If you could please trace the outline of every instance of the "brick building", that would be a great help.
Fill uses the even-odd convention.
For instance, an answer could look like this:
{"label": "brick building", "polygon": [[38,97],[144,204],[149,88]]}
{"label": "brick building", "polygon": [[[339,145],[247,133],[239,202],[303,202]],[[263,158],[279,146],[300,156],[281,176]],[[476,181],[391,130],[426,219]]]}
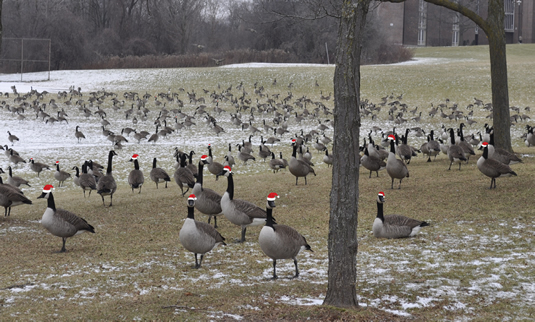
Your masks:
{"label": "brick building", "polygon": [[[392,3],[386,2],[378,3],[373,12],[376,16],[377,20],[387,39],[391,43],[409,46],[461,46],[466,45],[489,44],[484,32],[469,19],[451,10],[428,3],[423,0],[407,0],[402,3]],[[535,9],[534,0],[505,0],[505,27],[507,43],[535,43]],[[488,0],[458,0],[485,18],[487,11]]]}

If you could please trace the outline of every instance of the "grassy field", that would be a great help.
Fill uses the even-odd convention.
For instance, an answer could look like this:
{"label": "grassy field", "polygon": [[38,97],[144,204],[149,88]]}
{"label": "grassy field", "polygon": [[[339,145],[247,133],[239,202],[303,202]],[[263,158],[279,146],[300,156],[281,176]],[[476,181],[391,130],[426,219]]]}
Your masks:
{"label": "grassy field", "polygon": [[[322,161],[322,154],[312,152],[317,176],[308,178],[308,185],[295,185],[295,178],[287,170],[273,174],[261,160],[249,165],[236,165],[235,196],[263,207],[268,193],[276,192],[281,196],[273,213],[279,223],[292,226],[306,237],[314,252],[301,252],[298,257],[301,276],[292,280],[294,266],[291,261],[278,261],[279,280],[271,281],[272,264],[257,244],[260,227],[248,228],[246,244],[234,244],[241,230],[222,217],[219,221],[219,230],[229,245],[216,248],[206,255],[201,269],[193,269],[194,257],[180,245],[178,233],[186,216],[186,203],[174,181],[165,189],[148,182],[149,162],[145,161],[146,184],[140,194],[132,193],[126,182],[126,175],[132,167],[128,162],[116,162],[114,169],[119,185],[112,208],[103,207],[99,195],[84,199],[81,191],[71,183],[55,192],[56,205],[80,215],[95,227],[96,234],[84,234],[67,239],[67,253],[53,253],[61,248],[61,239],[48,233],[39,223],[47,202],[36,198],[51,174],[41,179],[21,168],[35,183],[26,190],[34,205],[15,207],[10,217],[0,219],[1,264],[0,297],[0,320],[255,320],[527,320],[535,318],[535,247],[533,241],[535,235],[532,185],[535,179],[534,149],[525,147],[520,137],[528,121],[512,127],[514,150],[523,157],[524,163],[512,166],[519,177],[497,179],[497,190],[488,190],[490,180],[476,169],[478,153],[460,170],[447,170],[450,161],[442,154],[429,164],[424,157],[415,158],[409,165],[410,177],[404,180],[401,189],[390,190],[390,177],[383,170],[377,178],[364,169],[360,170],[358,281],[359,310],[344,310],[321,306],[327,287],[327,244],[331,171]],[[422,111],[422,123],[408,122],[399,128],[418,126],[439,131],[442,124],[451,127],[458,123],[428,116],[426,111],[448,99],[462,110],[476,98],[490,102],[488,47],[416,48],[416,57],[425,63],[362,67],[362,97],[378,104],[386,94],[403,95],[403,102]],[[122,89],[154,94],[183,87],[201,94],[203,89],[220,91],[232,84],[234,95],[242,94],[236,87],[242,81],[249,97],[262,103],[266,98],[254,95],[254,83],[264,86],[269,94],[293,92],[294,100],[305,95],[315,101],[332,91],[333,67],[298,67],[228,68],[142,71],[139,77],[114,82],[118,93]],[[171,138],[158,146],[130,143],[120,153],[123,159],[140,150],[146,155],[159,149],[170,155],[174,146],[197,150],[196,160],[206,150],[201,138],[205,134],[219,144],[215,160],[221,160],[225,153],[224,142],[238,143],[250,134],[232,127],[228,113],[216,117],[228,132],[216,138],[200,119],[195,129]],[[533,104],[532,84],[535,80],[535,45],[515,45],[508,47],[510,102],[532,117],[524,108]],[[431,223],[417,237],[403,240],[382,240],[372,237],[371,226],[376,215],[375,199],[379,190],[386,193],[385,212],[410,216]],[[374,124],[388,130],[397,125],[387,119],[387,107],[374,120],[363,118],[362,136]],[[221,193],[226,189],[226,178],[216,179],[205,170],[204,185]],[[482,130],[488,111],[475,109],[471,133]],[[289,119],[293,133],[318,127],[313,118],[298,126]],[[271,150],[280,151],[290,158],[289,134]],[[273,115],[257,115],[252,123],[261,127],[261,120],[272,121]],[[171,172],[174,160],[168,156],[160,165]],[[423,138],[410,137],[409,144],[419,147]],[[99,127],[97,119],[90,119],[85,126]],[[235,111],[230,103],[219,105],[228,112]],[[124,127],[121,113],[111,114]],[[187,104],[183,111],[192,113],[196,106]],[[99,143],[93,149],[106,151],[109,147]],[[205,221],[206,217],[196,211],[196,219]],[[101,87],[112,86],[104,78]],[[14,117],[1,109],[2,117]],[[332,99],[323,103],[332,109]],[[153,128],[152,122],[147,122],[146,128]],[[278,86],[271,85],[276,77]]]}

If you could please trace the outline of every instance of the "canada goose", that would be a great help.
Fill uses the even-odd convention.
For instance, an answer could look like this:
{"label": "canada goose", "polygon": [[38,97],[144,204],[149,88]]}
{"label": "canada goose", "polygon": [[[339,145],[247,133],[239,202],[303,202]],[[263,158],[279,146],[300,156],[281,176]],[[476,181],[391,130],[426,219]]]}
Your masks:
{"label": "canada goose", "polygon": [[[193,188],[195,184],[195,179],[192,172],[186,166],[186,162],[187,154],[180,154],[176,156],[179,167],[175,171],[174,175],[174,179],[177,184],[181,190],[183,197],[188,190],[189,192],[189,188]],[[187,187],[185,192],[183,189],[185,184]]]}
{"label": "canada goose", "polygon": [[8,158],[10,162],[14,163],[16,165],[19,163],[26,163],[26,161],[21,157],[17,154],[14,153],[16,152],[12,149],[9,149],[9,153],[10,153]]}
{"label": "canada goose", "polygon": [[37,172],[39,178],[39,176],[41,171],[45,169],[51,170],[49,165],[43,163],[35,162],[36,161],[32,158],[31,157],[29,161],[30,163],[30,167],[32,171]]}
{"label": "canada goose", "polygon": [[[194,253],[195,257],[195,268],[197,269],[201,267],[203,259],[205,253],[211,251],[216,244],[226,245],[224,241],[225,239],[216,229],[207,223],[196,221],[194,217],[194,209],[197,199],[195,195],[191,194],[188,198],[188,215],[179,233],[179,238],[182,245],[189,251]],[[201,254],[200,260],[198,263],[197,254]]]}
{"label": "canada goose", "polygon": [[153,166],[150,175],[151,180],[155,182],[156,184],[157,190],[158,188],[158,183],[161,182],[165,182],[165,188],[167,188],[167,184],[170,180],[170,178],[166,171],[161,168],[157,167],[157,160],[155,157],[153,160]]}
{"label": "canada goose", "polygon": [[454,132],[453,128],[449,128],[450,134],[450,145],[447,152],[448,156],[450,160],[450,165],[448,170],[451,170],[451,166],[454,162],[458,162],[459,164],[459,171],[461,168],[461,162],[467,160],[465,156],[464,151],[460,146],[455,144]]}
{"label": "canada goose", "polygon": [[7,182],[9,184],[12,186],[19,188],[22,185],[27,185],[28,187],[32,187],[29,185],[29,181],[26,180],[18,176],[13,176],[12,173],[12,169],[10,165],[8,168],[8,174],[9,174]]}
{"label": "canada goose", "polygon": [[54,178],[59,181],[59,185],[61,188],[62,183],[66,182],[64,181],[71,177],[71,174],[65,171],[61,170],[60,169],[59,165],[59,161],[56,161],[56,171],[54,174]]}
{"label": "canada goose", "polygon": [[400,189],[401,185],[402,179],[409,176],[409,172],[405,163],[402,161],[396,158],[395,149],[395,135],[389,135],[391,149],[386,163],[386,168],[387,172],[392,179],[391,188],[392,190],[393,188],[394,179],[399,179],[400,181],[398,189]]}
{"label": "canada goose", "polygon": [[239,151],[238,155],[238,159],[239,159],[244,162],[244,166],[246,164],[248,160],[252,160],[254,161],[256,160],[255,157],[248,153],[244,152],[245,149],[240,146],[242,145],[238,145]]}
{"label": "canada goose", "polygon": [[53,187],[52,185],[46,185],[43,190],[42,194],[38,198],[47,198],[47,207],[41,219],[41,223],[48,231],[54,235],[62,238],[63,244],[62,249],[58,252],[66,252],[65,245],[66,239],[80,233],[87,231],[95,233],[94,227],[87,223],[87,221],[71,212],[60,208],[56,208],[54,198],[52,193]]}
{"label": "canada goose", "polygon": [[328,149],[325,149],[325,154],[323,158],[323,162],[327,164],[329,166],[327,167],[332,166],[333,160],[333,156],[329,154]]}
{"label": "canada goose", "polygon": [[289,162],[289,169],[290,173],[296,177],[296,186],[298,183],[298,178],[300,177],[304,177],[305,179],[305,185],[307,185],[307,178],[306,178],[309,173],[313,173],[315,177],[316,175],[313,168],[304,161],[296,159],[297,151],[297,146],[294,141],[293,143],[292,141],[293,147],[293,151],[292,156]]}
{"label": "canada goose", "polygon": [[203,187],[203,170],[204,164],[207,164],[207,156],[203,155],[200,160],[198,164],[198,171],[197,180],[192,190],[192,192],[197,198],[195,205],[195,208],[204,214],[209,216],[208,223],[210,223],[211,218],[214,217],[214,228],[217,228],[217,216],[222,214],[221,201],[221,196],[213,190]]}
{"label": "canada goose", "polygon": [[316,143],[313,144],[315,145],[313,145],[316,150],[318,150],[318,152],[324,151],[326,148],[326,146],[322,143],[319,142],[319,138],[316,137]]}
{"label": "canada goose", "polygon": [[208,162],[209,162],[207,167],[210,172],[211,173],[215,175],[216,175],[216,182],[218,179],[219,175],[221,172],[223,168],[223,164],[220,163],[213,160],[211,145],[209,143],[208,148],[209,155]]}
{"label": "canada goose", "polygon": [[295,268],[295,274],[292,278],[297,278],[299,274],[298,266],[296,257],[302,248],[303,248],[312,252],[313,251],[305,238],[293,228],[285,225],[281,225],[277,224],[272,214],[275,204],[275,200],[279,196],[275,193],[270,193],[267,198],[266,215],[266,223],[259,235],[258,241],[263,252],[269,257],[273,259],[273,279],[277,279],[276,270],[276,263],[277,259],[293,259]]}
{"label": "canada goose", "polygon": [[[534,146],[535,146],[535,136],[533,133],[533,128],[529,125],[527,125],[526,128],[528,132],[526,136],[525,144],[527,147]],[[490,140],[490,137],[489,138]]]}
{"label": "canada goose", "polygon": [[222,175],[226,176],[228,180],[228,185],[226,190],[221,199],[221,208],[224,215],[230,222],[241,227],[241,239],[237,242],[241,243],[245,241],[246,228],[249,226],[255,226],[260,225],[266,221],[266,211],[251,203],[250,202],[238,199],[234,199],[234,184],[232,172],[230,167],[225,166]]}
{"label": "canada goose", "polygon": [[271,151],[272,158],[269,162],[269,167],[272,169],[273,173],[277,172],[281,169],[287,167],[281,159],[277,159],[275,158],[275,154],[272,152]]}
{"label": "canada goose", "polygon": [[488,144],[489,143],[485,142],[482,144],[483,148],[483,155],[478,159],[477,164],[478,169],[485,175],[491,178],[491,183],[489,189],[496,188],[496,178],[506,176],[517,176],[517,174],[507,165],[496,160],[488,158],[489,151]]}
{"label": "canada goose", "polygon": [[117,155],[115,151],[111,150],[108,156],[108,164],[107,168],[106,175],[101,177],[98,181],[97,188],[97,193],[100,194],[105,207],[104,200],[104,196],[110,195],[110,208],[112,205],[113,195],[117,188],[117,185],[114,178],[112,174],[112,162],[113,156]]}
{"label": "canada goose", "polygon": [[76,171],[75,175],[73,179],[73,183],[74,182],[76,186],[80,186],[79,178],[80,180],[79,168],[76,166],[75,166],[71,169]]}
{"label": "canada goose", "polygon": [[82,167],[82,174],[80,175],[79,182],[84,194],[84,199],[86,190],[89,190],[89,197],[90,195],[92,190],[96,190],[97,188],[95,177],[91,174],[88,173],[88,170],[89,162],[86,161]]}
{"label": "canada goose", "polygon": [[271,152],[267,150],[261,145],[259,145],[259,150],[258,154],[260,158],[264,159],[264,163],[266,159],[266,158],[271,155]]}
{"label": "canada goose", "polygon": [[427,149],[428,147],[428,158],[427,162],[431,162],[430,156],[434,156],[436,160],[436,156],[440,153],[441,150],[440,145],[437,141],[434,140],[434,132],[435,131],[431,130],[429,135],[428,136]]}
{"label": "canada goose", "polygon": [[371,178],[372,172],[375,171],[378,178],[378,171],[385,169],[387,164],[382,160],[374,155],[370,155],[368,147],[366,147],[364,151],[364,155],[362,157],[360,161],[363,167],[370,171],[369,178]]}
{"label": "canada goose", "polygon": [[159,137],[158,131],[159,125],[156,125],[156,129],[155,133],[150,136],[148,140],[148,142],[151,142],[156,143],[158,141]]}
{"label": "canada goose", "polygon": [[422,227],[429,226],[429,224],[424,221],[417,220],[400,215],[383,215],[383,205],[385,201],[385,197],[383,192],[379,192],[377,199],[377,216],[374,221],[372,229],[373,233],[376,238],[401,238],[412,237],[419,233],[419,232]]}
{"label": "canada goose", "polygon": [[227,155],[227,159],[228,165],[232,167],[235,163],[234,157],[232,155],[231,151],[232,147],[231,149],[231,145],[229,142],[228,147],[229,145],[228,151],[226,157]]}
{"label": "canada goose", "polygon": [[470,155],[475,155],[475,152],[472,146],[467,142],[464,139],[463,131],[464,123],[461,123],[459,129],[459,136],[460,142],[459,140],[458,145],[463,149],[467,162],[469,159]]}
{"label": "canada goose", "polygon": [[[11,208],[19,205],[26,204],[32,204],[32,201],[27,198],[19,189],[10,185],[4,184],[0,176],[0,205],[5,208],[5,217],[10,216]],[[0,167],[0,173],[4,173],[2,169]]]}
{"label": "canada goose", "polygon": [[8,139],[12,144],[13,146],[14,144],[14,143],[19,141],[19,139],[16,135],[12,135],[10,131],[7,131],[8,135]]}
{"label": "canada goose", "polygon": [[186,167],[190,170],[195,178],[197,178],[198,169],[196,165],[193,163],[192,158],[195,153],[194,151],[190,151],[189,155],[188,156],[188,163]]}
{"label": "canada goose", "polygon": [[79,143],[81,139],[85,139],[86,138],[84,134],[80,131],[78,130],[79,128],[79,126],[76,126],[75,135],[75,136]]}
{"label": "canada goose", "polygon": [[412,156],[412,151],[410,147],[407,143],[408,135],[410,130],[408,127],[406,130],[405,136],[402,136],[401,140],[402,142],[403,143],[399,144],[399,140],[397,136],[396,137],[397,153],[402,160],[408,164],[410,164],[410,163]]}
{"label": "canada goose", "polygon": [[134,163],[134,168],[129,174],[128,179],[128,183],[131,187],[132,188],[132,192],[134,192],[134,189],[139,189],[139,194],[141,191],[141,189],[144,182],[144,178],[143,173],[139,168],[139,164],[138,159],[139,155],[138,154],[134,154],[129,161]]}
{"label": "canada goose", "polygon": [[508,151],[504,149],[494,147],[494,133],[490,133],[490,142],[488,142],[489,155],[487,156],[491,159],[494,159],[498,161],[507,165],[510,165],[523,162],[517,155]]}

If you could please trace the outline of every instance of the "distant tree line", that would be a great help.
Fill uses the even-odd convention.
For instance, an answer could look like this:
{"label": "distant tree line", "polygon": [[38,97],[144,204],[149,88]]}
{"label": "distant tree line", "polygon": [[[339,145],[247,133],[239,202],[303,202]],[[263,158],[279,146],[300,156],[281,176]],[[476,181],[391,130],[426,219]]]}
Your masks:
{"label": "distant tree line", "polygon": [[[339,18],[326,14],[319,14],[313,19],[303,19],[303,12],[311,13],[311,5],[323,10],[330,2],[326,0],[301,1],[187,0],[3,0],[2,16],[3,32],[2,58],[20,58],[20,46],[18,42],[7,38],[51,38],[51,69],[113,68],[210,66],[253,61],[272,62],[333,63]],[[371,18],[368,22],[362,60],[363,63],[396,62],[412,58],[411,50],[387,44]],[[24,45],[24,56],[26,60],[47,58],[48,49],[30,43]],[[48,64],[28,62],[24,71],[48,69]],[[4,61],[1,65],[2,71],[18,71],[20,67]]]}

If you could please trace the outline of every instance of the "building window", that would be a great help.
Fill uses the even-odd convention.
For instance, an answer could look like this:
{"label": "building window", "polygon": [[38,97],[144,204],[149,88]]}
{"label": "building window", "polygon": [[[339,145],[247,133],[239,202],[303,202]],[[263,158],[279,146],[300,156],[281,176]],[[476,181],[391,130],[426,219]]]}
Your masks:
{"label": "building window", "polygon": [[454,13],[453,19],[452,34],[452,46],[459,46],[459,42],[460,24],[460,14],[458,13]]}
{"label": "building window", "polygon": [[419,11],[418,32],[418,40],[417,45],[421,46],[425,46],[426,44],[426,40],[427,18],[427,4],[428,3],[423,0],[419,0]]}
{"label": "building window", "polygon": [[513,0],[504,0],[505,12],[505,31],[508,32],[514,32],[514,21],[515,5],[515,1]]}

